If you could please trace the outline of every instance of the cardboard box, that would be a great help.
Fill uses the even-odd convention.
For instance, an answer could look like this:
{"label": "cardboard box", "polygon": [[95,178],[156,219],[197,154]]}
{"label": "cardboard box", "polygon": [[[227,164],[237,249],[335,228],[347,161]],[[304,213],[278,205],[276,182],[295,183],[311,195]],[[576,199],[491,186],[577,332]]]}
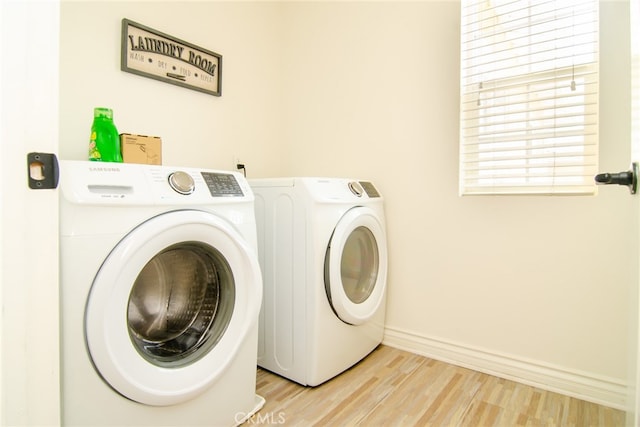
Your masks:
{"label": "cardboard box", "polygon": [[162,145],[160,137],[148,136],[123,133],[120,136],[121,147],[123,162],[128,163],[132,163],[156,165],[162,165]]}

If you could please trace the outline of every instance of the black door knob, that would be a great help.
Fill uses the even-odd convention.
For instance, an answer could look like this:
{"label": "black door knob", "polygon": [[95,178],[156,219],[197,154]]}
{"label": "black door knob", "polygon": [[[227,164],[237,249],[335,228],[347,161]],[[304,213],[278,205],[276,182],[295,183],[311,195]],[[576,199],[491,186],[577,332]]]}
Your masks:
{"label": "black door knob", "polygon": [[618,185],[627,186],[630,190],[631,194],[635,194],[637,190],[638,170],[638,162],[633,162],[631,170],[615,173],[605,173],[597,174],[594,179],[598,185]]}

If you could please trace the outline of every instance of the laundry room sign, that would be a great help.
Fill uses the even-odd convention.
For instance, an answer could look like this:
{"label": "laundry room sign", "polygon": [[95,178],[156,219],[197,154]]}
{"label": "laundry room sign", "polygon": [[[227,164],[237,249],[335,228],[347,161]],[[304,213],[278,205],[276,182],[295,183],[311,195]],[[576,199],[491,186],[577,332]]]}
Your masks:
{"label": "laundry room sign", "polygon": [[221,76],[222,56],[216,53],[160,32],[125,18],[122,24],[121,70],[202,92],[216,96],[221,96]]}

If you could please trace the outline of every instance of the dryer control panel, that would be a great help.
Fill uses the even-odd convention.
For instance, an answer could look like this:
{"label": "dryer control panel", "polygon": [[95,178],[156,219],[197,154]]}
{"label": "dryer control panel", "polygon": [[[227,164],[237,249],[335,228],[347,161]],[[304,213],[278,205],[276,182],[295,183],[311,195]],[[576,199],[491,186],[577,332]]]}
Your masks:
{"label": "dryer control panel", "polygon": [[358,197],[362,197],[363,194],[366,194],[370,198],[375,198],[380,197],[380,194],[372,183],[367,181],[351,181],[348,183],[348,187],[351,192]]}
{"label": "dryer control panel", "polygon": [[360,185],[361,185],[368,196],[368,197],[373,198],[380,197],[380,193],[378,191],[372,183],[367,181],[360,181]]}

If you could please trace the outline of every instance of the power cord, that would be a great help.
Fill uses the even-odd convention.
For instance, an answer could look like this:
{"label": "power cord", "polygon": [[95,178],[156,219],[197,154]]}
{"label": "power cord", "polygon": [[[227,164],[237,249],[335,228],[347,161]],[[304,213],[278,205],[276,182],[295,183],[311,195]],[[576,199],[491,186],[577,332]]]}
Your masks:
{"label": "power cord", "polygon": [[245,178],[246,178],[247,175],[245,165],[241,163],[237,163],[236,166],[237,170],[242,170]]}

